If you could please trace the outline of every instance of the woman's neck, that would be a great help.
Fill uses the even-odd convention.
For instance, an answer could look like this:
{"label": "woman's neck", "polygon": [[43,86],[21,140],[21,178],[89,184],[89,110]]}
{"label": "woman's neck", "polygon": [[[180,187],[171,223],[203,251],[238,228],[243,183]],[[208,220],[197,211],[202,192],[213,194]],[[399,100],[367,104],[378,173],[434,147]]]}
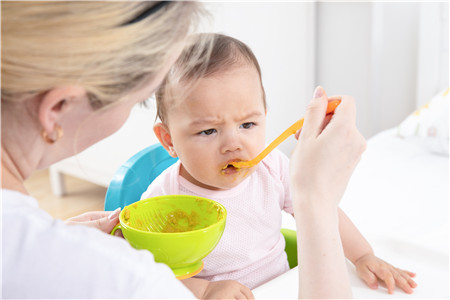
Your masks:
{"label": "woman's neck", "polygon": [[11,158],[8,152],[2,147],[1,168],[2,172],[2,176],[1,181],[3,189],[8,189],[20,192],[24,194],[29,194],[24,185],[24,177],[21,173],[17,166]]}

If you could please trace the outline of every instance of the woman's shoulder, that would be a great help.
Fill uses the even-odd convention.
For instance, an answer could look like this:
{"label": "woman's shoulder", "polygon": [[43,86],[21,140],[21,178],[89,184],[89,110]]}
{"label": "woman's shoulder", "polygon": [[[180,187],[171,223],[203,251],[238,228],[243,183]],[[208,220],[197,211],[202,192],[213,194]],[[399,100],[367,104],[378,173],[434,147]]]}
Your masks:
{"label": "woman's shoulder", "polygon": [[17,191],[6,189],[0,189],[1,191],[2,203],[2,207],[3,209],[7,208],[7,209],[16,207],[25,206],[38,207],[38,203],[36,199],[31,196],[22,193]]}

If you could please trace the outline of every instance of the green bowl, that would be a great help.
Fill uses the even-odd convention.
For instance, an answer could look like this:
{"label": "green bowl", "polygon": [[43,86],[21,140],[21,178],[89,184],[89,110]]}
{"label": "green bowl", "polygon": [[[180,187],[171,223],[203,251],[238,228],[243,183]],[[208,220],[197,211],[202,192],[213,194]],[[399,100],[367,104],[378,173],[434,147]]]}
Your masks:
{"label": "green bowl", "polygon": [[155,261],[167,264],[179,279],[184,279],[195,275],[201,271],[203,267],[202,259],[208,255],[217,245],[224,231],[227,213],[225,208],[217,202],[206,198],[184,195],[169,195],[144,199],[124,207],[119,216],[120,223],[111,232],[112,236],[117,229],[121,229],[126,240],[136,249],[146,249],[153,253]]}

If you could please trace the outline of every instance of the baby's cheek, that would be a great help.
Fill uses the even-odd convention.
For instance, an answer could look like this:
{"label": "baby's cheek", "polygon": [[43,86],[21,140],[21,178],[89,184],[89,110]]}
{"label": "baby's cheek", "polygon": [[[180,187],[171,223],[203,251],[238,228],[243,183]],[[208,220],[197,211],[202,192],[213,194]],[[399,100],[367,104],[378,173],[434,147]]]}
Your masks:
{"label": "baby's cheek", "polygon": [[260,132],[260,134],[258,136],[257,141],[255,141],[255,145],[254,149],[257,153],[258,154],[264,150],[266,146],[266,141],[265,132]]}
{"label": "baby's cheek", "polygon": [[197,180],[205,184],[211,183],[210,182],[213,177],[214,173],[212,169],[212,164],[206,161],[202,160],[196,160],[191,162],[188,170],[192,177],[193,177]]}

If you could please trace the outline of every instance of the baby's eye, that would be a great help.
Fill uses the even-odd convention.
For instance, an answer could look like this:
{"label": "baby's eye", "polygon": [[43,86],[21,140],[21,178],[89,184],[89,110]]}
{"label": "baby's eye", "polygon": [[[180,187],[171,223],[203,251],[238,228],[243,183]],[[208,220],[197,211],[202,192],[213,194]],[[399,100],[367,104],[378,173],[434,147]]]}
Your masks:
{"label": "baby's eye", "polygon": [[254,125],[255,127],[255,123],[253,122],[245,122],[247,123],[243,123],[240,127],[245,129],[249,129],[253,127]]}
{"label": "baby's eye", "polygon": [[216,130],[214,129],[210,129],[206,130],[199,132],[200,135],[210,135],[216,132]]}

